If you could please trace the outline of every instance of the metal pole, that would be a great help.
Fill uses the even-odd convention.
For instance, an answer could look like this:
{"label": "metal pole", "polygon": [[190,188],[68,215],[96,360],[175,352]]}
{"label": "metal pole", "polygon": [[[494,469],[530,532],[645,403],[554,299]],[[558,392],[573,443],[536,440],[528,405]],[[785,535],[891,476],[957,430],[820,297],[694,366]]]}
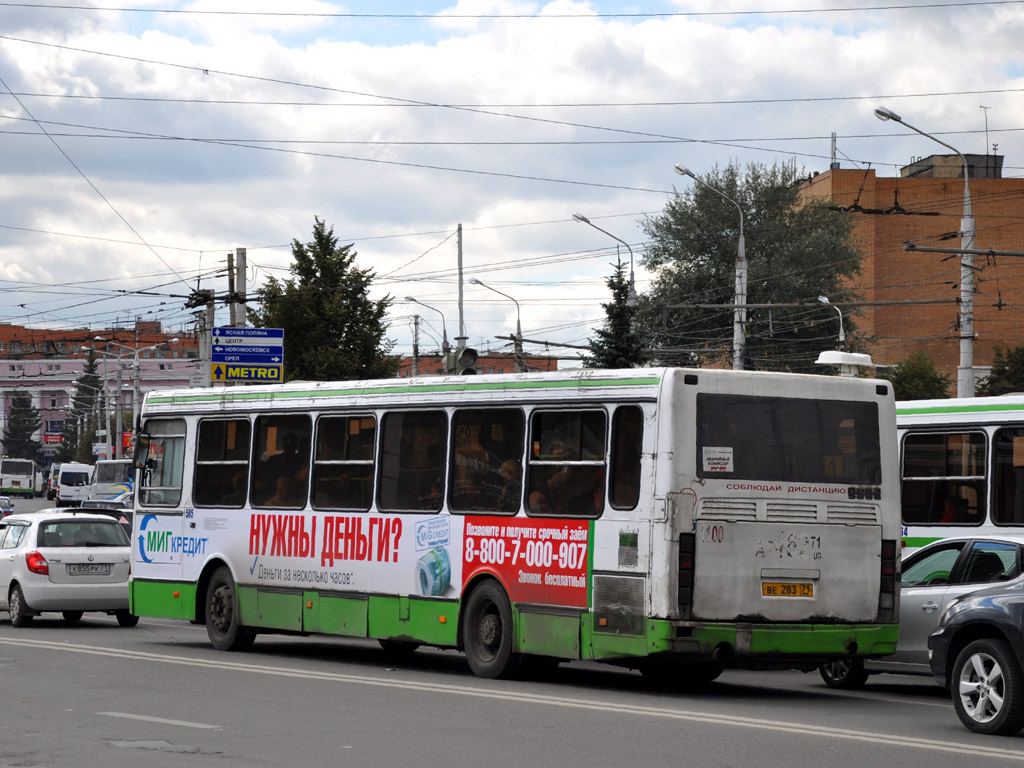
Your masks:
{"label": "metal pole", "polygon": [[515,298],[496,289],[484,283],[476,278],[471,278],[469,282],[484,287],[509,299],[515,304],[517,311],[517,325],[516,334],[514,338],[515,366],[517,373],[521,373],[526,371],[525,363],[522,352],[522,339],[519,302]]}
{"label": "metal pole", "polygon": [[243,247],[237,247],[235,250],[235,267],[236,271],[234,291],[237,303],[237,311],[234,323],[234,327],[246,327],[247,323],[245,306],[246,292],[247,260],[247,249]]}
{"label": "metal pole", "polygon": [[413,321],[414,321],[413,342],[412,374],[413,378],[418,376],[419,350],[419,324],[420,318],[418,314],[414,314]]}
{"label": "metal pole", "polygon": [[117,429],[118,437],[116,444],[115,452],[116,458],[122,458],[123,454],[122,441],[121,437],[123,430],[124,417],[123,404],[122,375],[122,370],[121,355],[117,355],[117,366],[116,385],[117,389],[116,412]]}
{"label": "metal pole", "polygon": [[463,299],[463,249],[462,224],[459,222],[457,230],[457,249],[458,271],[458,303],[459,325],[459,334],[456,338],[457,345],[456,349],[460,351],[466,347],[466,342],[467,338],[464,320]]}

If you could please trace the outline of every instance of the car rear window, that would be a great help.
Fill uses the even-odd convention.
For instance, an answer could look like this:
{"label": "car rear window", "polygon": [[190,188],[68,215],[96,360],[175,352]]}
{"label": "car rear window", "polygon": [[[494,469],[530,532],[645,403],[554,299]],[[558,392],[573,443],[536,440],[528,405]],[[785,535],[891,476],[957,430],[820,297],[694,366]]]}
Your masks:
{"label": "car rear window", "polygon": [[89,481],[90,477],[88,473],[84,472],[64,472],[59,479],[60,484],[70,486],[82,486],[89,485]]}
{"label": "car rear window", "polygon": [[59,520],[40,524],[37,541],[39,547],[97,546],[129,546],[129,540],[122,526],[115,521],[81,520]]}

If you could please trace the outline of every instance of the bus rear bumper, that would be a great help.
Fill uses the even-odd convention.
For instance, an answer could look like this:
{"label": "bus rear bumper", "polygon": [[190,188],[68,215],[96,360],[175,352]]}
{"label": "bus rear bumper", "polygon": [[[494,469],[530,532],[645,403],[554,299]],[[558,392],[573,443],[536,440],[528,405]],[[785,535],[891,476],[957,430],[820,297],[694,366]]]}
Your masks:
{"label": "bus rear bumper", "polygon": [[727,623],[650,620],[648,624],[649,653],[687,658],[712,658],[731,666],[741,666],[795,662],[813,664],[840,658],[877,657],[895,653],[899,625],[891,624],[789,624]]}

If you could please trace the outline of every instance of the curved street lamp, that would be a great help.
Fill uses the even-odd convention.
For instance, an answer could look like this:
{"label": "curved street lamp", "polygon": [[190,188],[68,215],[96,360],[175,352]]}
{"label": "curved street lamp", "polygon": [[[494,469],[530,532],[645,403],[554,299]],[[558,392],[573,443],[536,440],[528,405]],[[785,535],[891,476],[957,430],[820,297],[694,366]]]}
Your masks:
{"label": "curved street lamp", "polygon": [[627,301],[627,306],[631,307],[635,307],[637,303],[634,276],[634,256],[631,248],[627,242],[596,225],[585,216],[575,212],[572,217],[575,221],[584,223],[605,234],[622,244],[626,247],[630,255],[629,291]]}
{"label": "curved street lamp", "polygon": [[476,278],[470,278],[468,283],[479,285],[507,298],[515,304],[517,312],[517,326],[514,344],[515,358],[515,367],[517,373],[525,372],[526,369],[523,357],[522,344],[522,338],[520,316],[520,307],[519,303],[515,298],[496,289],[484,283],[480,280]]}
{"label": "curved street lamp", "polygon": [[975,229],[973,217],[969,184],[969,168],[965,155],[949,144],[908,123],[899,115],[884,107],[879,107],[874,110],[875,117],[883,121],[894,121],[917,133],[926,137],[947,148],[960,157],[963,166],[964,184],[964,199],[961,226],[961,267],[960,286],[961,290],[960,311],[960,356],[957,380],[957,397],[974,397],[974,361],[973,356],[974,324],[974,255],[968,252],[974,248]]}
{"label": "curved street lamp", "polygon": [[821,295],[818,297],[818,301],[826,305],[832,306],[837,312],[839,316],[839,338],[838,336],[840,347],[845,341],[845,335],[843,323],[843,317],[841,309],[837,306],[831,305],[828,297]]}
{"label": "curved street lamp", "polygon": [[407,296],[404,300],[414,303],[432,310],[436,312],[440,315],[442,324],[442,333],[443,337],[442,344],[442,354],[446,355],[450,352],[450,348],[446,333],[446,328],[443,313],[436,308],[426,304],[411,296]]}
{"label": "curved street lamp", "polygon": [[738,248],[735,266],[734,317],[733,326],[733,370],[740,370],[744,369],[745,333],[748,265],[745,253],[744,224],[743,210],[739,203],[717,188],[697,177],[692,171],[682,164],[675,164],[674,169],[677,174],[688,176],[701,185],[735,205],[739,213],[739,233]]}

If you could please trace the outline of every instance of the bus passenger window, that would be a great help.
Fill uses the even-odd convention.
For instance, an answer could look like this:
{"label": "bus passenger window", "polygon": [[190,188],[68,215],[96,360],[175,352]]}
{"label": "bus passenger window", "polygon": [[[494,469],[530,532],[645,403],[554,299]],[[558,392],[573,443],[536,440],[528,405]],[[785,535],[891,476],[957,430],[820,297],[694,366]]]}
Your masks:
{"label": "bus passenger window", "polygon": [[995,524],[1014,525],[1024,524],[1024,428],[1005,428],[997,430],[993,442],[994,464],[993,490],[994,494],[992,516]]}
{"label": "bus passenger window", "polygon": [[643,413],[638,406],[621,406],[614,412],[612,427],[612,445],[610,459],[611,471],[609,493],[612,506],[621,509],[632,509],[638,504],[641,467],[641,450],[643,434]]}
{"label": "bus passenger window", "polygon": [[367,511],[371,506],[374,469],[373,459],[376,430],[376,419],[372,416],[322,417],[317,424],[317,438],[313,469],[313,506],[317,508]]}
{"label": "bus passenger window", "polygon": [[447,424],[447,415],[442,411],[388,412],[382,419],[382,436],[380,444],[378,506],[382,511],[419,511],[436,512],[441,510],[444,490],[444,470]]}
{"label": "bus passenger window", "polygon": [[453,419],[449,506],[452,511],[463,512],[514,513],[519,511],[522,492],[522,472],[521,465],[524,448],[525,418],[519,409],[467,410],[456,411]]}
{"label": "bus passenger window", "polygon": [[551,516],[597,517],[603,512],[605,500],[605,453],[606,419],[604,411],[590,410],[586,411],[539,411],[534,413],[531,422],[531,445],[527,497],[527,510],[530,515]]}
{"label": "bus passenger window", "polygon": [[230,420],[204,420],[199,424],[196,454],[193,500],[197,507],[242,507],[245,502],[245,487],[249,469],[250,423],[244,419]]}
{"label": "bus passenger window", "polygon": [[279,416],[259,416],[256,422],[256,454],[259,458],[254,462],[253,483],[250,493],[251,505],[281,508],[297,508],[305,506],[308,488],[311,427],[309,416],[283,415]]}

